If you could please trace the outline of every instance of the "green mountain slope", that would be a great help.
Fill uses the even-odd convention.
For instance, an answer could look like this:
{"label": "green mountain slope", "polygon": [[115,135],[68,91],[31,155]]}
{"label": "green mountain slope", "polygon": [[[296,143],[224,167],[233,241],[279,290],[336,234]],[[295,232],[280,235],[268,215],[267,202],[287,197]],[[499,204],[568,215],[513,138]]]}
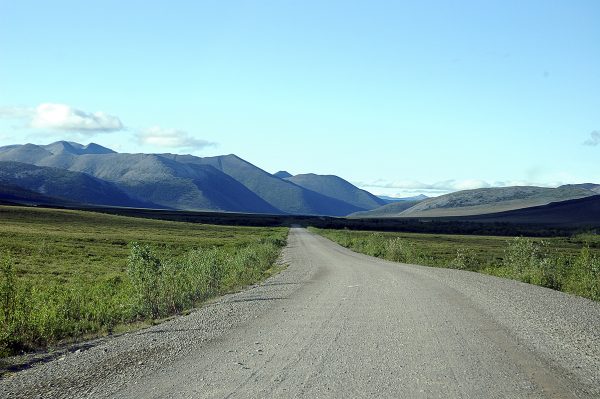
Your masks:
{"label": "green mountain slope", "polygon": [[312,174],[301,174],[285,178],[288,181],[305,188],[332,198],[335,198],[363,209],[370,210],[386,204],[386,201],[377,197],[372,194],[353,185],[347,181],[337,176],[331,175],[320,175]]}
{"label": "green mountain slope", "polygon": [[0,161],[0,185],[6,185],[15,186],[46,196],[73,202],[82,203],[115,206],[147,206],[153,205],[148,202],[133,199],[115,185],[106,181],[92,177],[87,174],[49,167],[39,167],[34,165],[16,162]]}
{"label": "green mountain slope", "polygon": [[294,214],[315,214],[320,215],[343,216],[364,209],[340,200],[306,189],[291,182],[274,176],[246,161],[232,154],[223,156],[200,158],[189,155],[162,154],[181,163],[190,164],[210,165],[235,179],[264,200],[284,212]]}
{"label": "green mountain slope", "polygon": [[402,212],[397,216],[406,217],[437,217],[474,215],[492,213],[543,205],[553,202],[587,197],[596,194],[593,190],[576,185],[572,185],[555,188],[549,188],[529,186],[521,186],[497,188],[486,188],[461,191],[427,199]]}
{"label": "green mountain slope", "polygon": [[131,197],[139,201],[148,201],[164,207],[180,209],[272,213],[282,212],[264,201],[234,179],[210,166],[182,164],[156,154],[122,154],[94,145],[82,146],[76,143],[59,142],[46,146],[27,145],[0,148],[0,160],[24,162],[41,166],[55,167],[85,174],[113,183]]}
{"label": "green mountain slope", "polygon": [[80,172],[115,184],[132,198],[149,201],[159,205],[178,209],[243,212],[312,214],[341,216],[364,209],[304,188],[274,176],[234,155],[204,158],[187,155],[161,154],[121,154],[97,145],[82,146],[76,143],[60,141],[46,146],[29,145],[0,147],[0,161],[13,161]]}
{"label": "green mountain slope", "polygon": [[600,227],[600,195],[596,195],[583,198],[550,203],[545,205],[514,210],[504,212],[464,217],[464,220],[468,220],[482,222],[494,222],[526,224],[527,223],[553,225],[577,225],[591,227]]}
{"label": "green mountain slope", "polygon": [[400,213],[414,206],[421,201],[398,201],[367,211],[363,211],[354,213],[349,215],[348,217],[355,218],[379,218],[394,217],[398,217]]}
{"label": "green mountain slope", "polygon": [[38,205],[45,205],[60,206],[73,205],[73,202],[51,197],[14,185],[7,183],[0,183],[0,204],[5,204]]}

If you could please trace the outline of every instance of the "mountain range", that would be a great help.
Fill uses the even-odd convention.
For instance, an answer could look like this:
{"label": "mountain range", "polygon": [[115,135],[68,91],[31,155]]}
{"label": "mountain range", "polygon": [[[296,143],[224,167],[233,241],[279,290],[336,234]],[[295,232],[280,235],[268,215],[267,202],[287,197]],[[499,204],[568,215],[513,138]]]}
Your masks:
{"label": "mountain range", "polygon": [[[233,154],[211,157],[171,154],[118,153],[110,149],[94,143],[86,145],[65,141],[60,141],[47,145],[24,144],[0,147],[0,202],[60,205],[87,204],[109,206],[250,213],[346,216],[357,218],[388,217],[460,217],[489,214],[546,205],[552,203],[586,198],[600,194],[600,185],[593,183],[561,186],[556,188],[525,186],[466,190],[431,198],[422,195],[408,198],[378,197],[335,175],[318,175],[313,173],[293,175],[284,170],[271,174]],[[563,209],[571,209],[574,205],[569,205]]]}
{"label": "mountain range", "polygon": [[295,182],[292,175],[275,176],[232,154],[214,157],[197,157],[190,155],[164,154],[129,154],[119,153],[94,143],[85,146],[77,143],[61,141],[47,145],[24,144],[0,147],[0,184],[20,187],[41,194],[71,202],[117,206],[239,212],[258,213],[344,216],[350,213],[373,209],[386,202],[336,176],[301,175]]}

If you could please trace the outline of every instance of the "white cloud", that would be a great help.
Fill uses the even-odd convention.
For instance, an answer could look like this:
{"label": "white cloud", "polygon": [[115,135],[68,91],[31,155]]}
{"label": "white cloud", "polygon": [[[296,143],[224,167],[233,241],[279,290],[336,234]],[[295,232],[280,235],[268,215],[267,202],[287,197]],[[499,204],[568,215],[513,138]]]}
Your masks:
{"label": "white cloud", "polygon": [[35,108],[19,107],[4,107],[0,108],[0,118],[13,119],[23,119],[27,120],[27,126],[36,129],[48,129],[67,132],[92,133],[103,132],[109,132],[121,130],[125,127],[118,117],[101,112],[96,112],[90,113],[77,109],[65,104],[47,103],[42,103]]}
{"label": "white cloud", "polygon": [[179,129],[167,128],[163,128],[159,126],[154,126],[137,132],[137,139],[140,144],[151,145],[157,147],[175,148],[184,149],[197,150],[216,145],[215,143],[193,137],[188,133]]}
{"label": "white cloud", "polygon": [[123,125],[118,117],[101,112],[88,113],[63,104],[44,103],[36,107],[34,115],[30,123],[31,127],[44,129],[46,128],[58,130],[73,131],[102,132],[118,131],[123,129]]}
{"label": "white cloud", "polygon": [[447,180],[431,183],[425,183],[414,180],[387,181],[377,180],[373,182],[358,182],[357,185],[367,187],[391,189],[414,190],[423,190],[444,192],[476,188],[489,187],[489,184],[480,180],[464,180],[460,181],[452,180]]}
{"label": "white cloud", "polygon": [[600,143],[600,131],[595,130],[590,133],[590,138],[586,140],[583,144],[587,146],[598,146]]}
{"label": "white cloud", "polygon": [[431,183],[425,183],[413,180],[405,180],[389,182],[381,180],[377,180],[373,182],[355,182],[354,184],[369,191],[384,194],[396,196],[405,196],[417,194],[425,194],[431,196],[441,195],[456,191],[495,187],[526,186],[557,187],[563,183],[556,182],[545,184],[522,181],[502,181],[488,182],[484,180],[476,179],[465,179],[463,180],[447,180]]}
{"label": "white cloud", "polygon": [[463,180],[455,182],[452,186],[456,189],[459,190],[467,190],[483,188],[488,188],[492,186],[488,183],[482,180],[476,179],[466,179],[468,180]]}

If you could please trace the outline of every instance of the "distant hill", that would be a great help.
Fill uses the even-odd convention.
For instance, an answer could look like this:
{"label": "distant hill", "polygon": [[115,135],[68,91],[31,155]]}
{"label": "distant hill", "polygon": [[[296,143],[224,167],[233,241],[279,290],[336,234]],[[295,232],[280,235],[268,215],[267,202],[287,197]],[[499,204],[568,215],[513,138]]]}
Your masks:
{"label": "distant hill", "polygon": [[326,196],[317,192],[303,188],[285,179],[281,179],[232,154],[221,156],[200,158],[188,155],[161,154],[183,164],[208,165],[212,166],[235,179],[268,203],[285,213],[296,214],[342,216],[364,209],[340,200]]}
{"label": "distant hill", "polygon": [[293,176],[284,171],[271,174],[233,154],[213,157],[198,157],[190,155],[167,154],[119,153],[95,143],[85,145],[68,141],[60,141],[46,145],[25,144],[0,147],[0,196],[28,199],[116,206],[164,208],[186,210],[273,214],[314,215],[364,217],[446,217],[486,214],[543,205],[555,202],[592,196],[600,194],[600,185],[591,183],[568,185],[556,188],[526,187],[493,188],[463,191],[432,198],[420,196],[400,199],[388,205],[389,200],[379,198],[334,175],[304,174]]}
{"label": "distant hill", "polygon": [[273,176],[283,179],[290,177],[292,177],[292,176],[289,172],[285,171],[279,171],[275,173],[274,172]]}
{"label": "distant hill", "polygon": [[116,153],[115,151],[99,145],[95,143],[91,143],[87,145],[83,145],[75,142],[60,141],[47,145],[41,146],[50,152],[54,153],[58,153],[63,152],[75,155],[94,154],[107,154]]}
{"label": "distant hill", "polygon": [[[589,188],[581,187],[579,184],[554,188],[550,188],[527,186],[523,186],[496,188],[486,188],[460,191],[425,200],[397,215],[401,217],[442,217],[475,215],[493,213],[548,204],[554,202],[587,197],[598,194]],[[594,190],[596,185],[589,186]]]}
{"label": "distant hill", "polygon": [[383,199],[389,203],[393,202],[404,201],[421,201],[429,198],[429,197],[423,194],[419,194],[419,195],[409,197],[405,197],[397,198],[399,197],[381,196],[383,195],[377,196],[382,199]]}
{"label": "distant hill", "polygon": [[596,195],[588,197],[577,199],[555,202],[545,205],[491,214],[473,216],[469,216],[461,219],[481,222],[497,222],[527,224],[568,225],[572,225],[600,227],[600,195]]}
{"label": "distant hill", "polygon": [[353,218],[381,218],[396,217],[402,212],[418,204],[421,201],[407,201],[403,200],[390,203],[374,209],[373,210],[356,212],[352,214],[348,215],[348,217]]}
{"label": "distant hill", "polygon": [[282,213],[342,216],[365,209],[340,200],[323,195],[272,175],[234,155],[202,158],[189,155],[163,154],[121,154],[95,144],[85,146],[75,143],[62,141],[43,146],[29,144],[0,147],[0,161],[11,161],[80,172],[114,184],[134,200],[151,202],[160,206],[178,209],[260,213]]}
{"label": "distant hill", "polygon": [[320,175],[309,173],[311,174],[301,174],[285,178],[286,180],[305,188],[314,191],[332,198],[335,198],[363,209],[370,210],[386,204],[386,201],[379,198],[372,194],[353,185],[347,181],[337,176],[331,175]]}
{"label": "distant hill", "polygon": [[[155,205],[149,202],[133,199],[115,185],[106,181],[92,177],[87,174],[49,167],[40,167],[24,163],[0,161],[0,187],[18,187],[27,191],[13,189],[13,194],[35,201],[54,203],[58,201],[114,206],[149,207]],[[39,195],[31,195],[32,192]]]}
{"label": "distant hill", "polygon": [[[44,153],[38,149],[31,148],[39,157],[33,164],[44,166],[56,167],[84,173],[115,184],[129,196],[140,201],[145,200],[164,207],[179,209],[277,213],[277,209],[271,206],[234,179],[210,166],[182,164],[165,157],[153,154],[124,154],[109,152],[98,154],[75,154],[71,151],[65,151],[59,145],[59,151],[51,152],[53,145],[43,148]],[[23,150],[13,149],[4,153],[0,151],[0,160],[14,158],[15,151],[20,155]],[[26,159],[32,160],[26,153]]]}
{"label": "distant hill", "polygon": [[15,185],[4,183],[0,183],[0,204],[23,205],[44,205],[61,206],[74,205],[75,203],[56,198],[50,197]]}
{"label": "distant hill", "polygon": [[585,183],[581,184],[574,184],[564,185],[560,187],[567,188],[579,188],[589,190],[594,192],[595,193],[600,194],[600,184],[588,183]]}

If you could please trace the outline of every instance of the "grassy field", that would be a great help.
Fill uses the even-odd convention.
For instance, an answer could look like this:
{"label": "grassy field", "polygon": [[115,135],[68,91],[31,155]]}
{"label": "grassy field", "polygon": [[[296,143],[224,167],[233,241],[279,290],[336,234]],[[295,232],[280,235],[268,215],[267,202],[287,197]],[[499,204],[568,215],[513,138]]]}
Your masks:
{"label": "grassy field", "polygon": [[78,211],[0,206],[0,354],[4,356],[78,337],[109,333],[124,323],[155,319],[184,311],[211,297],[257,281],[272,273],[275,261],[287,235],[287,228],[229,227],[133,218]]}
{"label": "grassy field", "polygon": [[580,234],[566,238],[529,238],[519,237],[513,238],[490,236],[420,234],[410,233],[390,233],[319,229],[311,228],[311,230],[357,252],[394,261],[475,271],[518,280],[582,296],[600,301],[600,237],[596,234]]}

